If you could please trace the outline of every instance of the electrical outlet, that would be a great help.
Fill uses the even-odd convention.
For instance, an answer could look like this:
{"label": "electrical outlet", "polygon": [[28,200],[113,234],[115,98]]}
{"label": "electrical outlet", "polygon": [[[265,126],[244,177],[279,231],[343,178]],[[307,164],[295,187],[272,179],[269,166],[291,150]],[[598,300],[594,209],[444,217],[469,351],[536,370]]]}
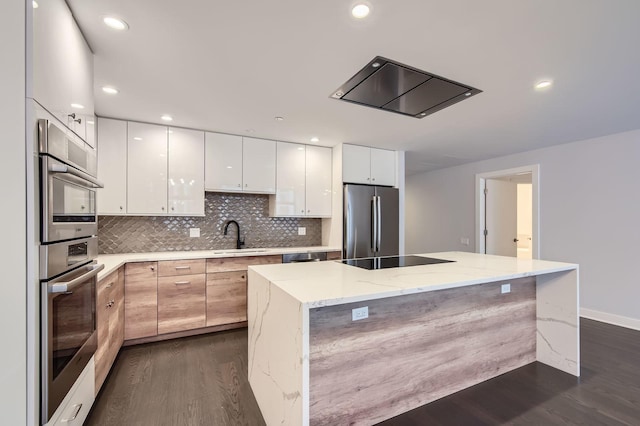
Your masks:
{"label": "electrical outlet", "polygon": [[366,307],[356,308],[352,309],[352,321],[355,321],[364,319],[368,318],[368,306],[364,306]]}
{"label": "electrical outlet", "polygon": [[298,227],[298,234],[299,236],[303,236],[306,235],[306,227]]}
{"label": "electrical outlet", "polygon": [[510,283],[506,283],[508,284],[502,284],[501,287],[501,292],[502,294],[506,293],[510,293],[511,291],[511,287]]}
{"label": "electrical outlet", "polygon": [[191,228],[190,227],[189,232],[190,237],[200,237],[200,228]]}
{"label": "electrical outlet", "polygon": [[470,239],[467,237],[461,237],[460,240],[460,242],[462,245],[469,246],[470,242]]}

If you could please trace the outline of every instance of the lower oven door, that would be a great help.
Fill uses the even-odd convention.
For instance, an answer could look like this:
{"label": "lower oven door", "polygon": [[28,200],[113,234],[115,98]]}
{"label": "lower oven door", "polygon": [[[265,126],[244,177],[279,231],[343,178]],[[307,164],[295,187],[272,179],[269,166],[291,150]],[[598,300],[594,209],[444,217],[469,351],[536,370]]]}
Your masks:
{"label": "lower oven door", "polygon": [[97,344],[95,321],[96,290],[97,274],[105,266],[90,263],[42,284],[42,364],[41,368],[42,380],[42,423],[47,423],[73,385],[96,350]]}

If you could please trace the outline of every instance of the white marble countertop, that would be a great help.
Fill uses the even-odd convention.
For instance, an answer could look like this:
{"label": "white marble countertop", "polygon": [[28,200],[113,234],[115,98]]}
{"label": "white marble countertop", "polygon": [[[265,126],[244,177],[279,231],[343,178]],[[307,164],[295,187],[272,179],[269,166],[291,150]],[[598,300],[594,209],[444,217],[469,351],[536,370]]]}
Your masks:
{"label": "white marble countertop", "polygon": [[414,293],[458,287],[577,269],[579,265],[549,261],[525,259],[461,252],[442,252],[417,255],[456,261],[452,263],[447,263],[376,270],[369,270],[347,265],[337,261],[252,266],[249,268],[262,276],[309,308],[341,304]]}
{"label": "white marble countertop", "polygon": [[250,256],[275,255],[293,253],[341,251],[341,247],[325,246],[311,246],[307,247],[291,247],[269,248],[226,249],[212,250],[188,251],[154,252],[140,253],[107,254],[98,256],[97,263],[106,265],[105,267],[98,275],[99,280],[123,265],[128,262],[160,261],[165,260],[177,260],[211,258],[237,257]]}

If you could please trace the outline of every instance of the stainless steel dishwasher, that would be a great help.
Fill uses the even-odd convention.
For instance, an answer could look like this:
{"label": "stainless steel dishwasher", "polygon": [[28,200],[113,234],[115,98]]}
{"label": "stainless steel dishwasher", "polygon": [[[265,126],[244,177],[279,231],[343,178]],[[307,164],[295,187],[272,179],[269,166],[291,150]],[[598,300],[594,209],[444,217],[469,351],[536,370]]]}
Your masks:
{"label": "stainless steel dishwasher", "polygon": [[305,252],[303,253],[290,253],[282,255],[282,263],[293,263],[310,262],[325,261],[327,258],[327,252]]}

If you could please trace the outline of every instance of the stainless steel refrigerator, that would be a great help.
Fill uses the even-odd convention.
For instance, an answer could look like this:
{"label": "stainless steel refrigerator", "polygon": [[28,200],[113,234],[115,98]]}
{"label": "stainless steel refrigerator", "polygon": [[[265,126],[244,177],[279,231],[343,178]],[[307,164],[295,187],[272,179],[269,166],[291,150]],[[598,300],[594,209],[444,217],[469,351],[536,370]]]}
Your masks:
{"label": "stainless steel refrigerator", "polygon": [[348,184],[344,184],[344,202],[343,259],[349,259],[369,257],[399,255],[399,198],[397,189],[388,187]]}

